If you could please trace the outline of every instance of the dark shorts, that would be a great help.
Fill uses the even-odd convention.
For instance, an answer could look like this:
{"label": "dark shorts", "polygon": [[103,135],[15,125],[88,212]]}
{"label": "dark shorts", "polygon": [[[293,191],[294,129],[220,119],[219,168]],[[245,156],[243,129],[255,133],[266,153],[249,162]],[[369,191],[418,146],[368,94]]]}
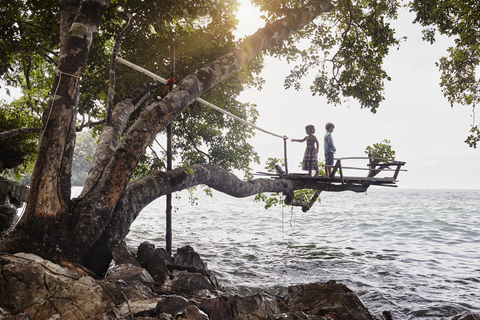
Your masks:
{"label": "dark shorts", "polygon": [[333,152],[329,152],[325,154],[325,165],[327,165],[332,166],[333,164],[334,154]]}

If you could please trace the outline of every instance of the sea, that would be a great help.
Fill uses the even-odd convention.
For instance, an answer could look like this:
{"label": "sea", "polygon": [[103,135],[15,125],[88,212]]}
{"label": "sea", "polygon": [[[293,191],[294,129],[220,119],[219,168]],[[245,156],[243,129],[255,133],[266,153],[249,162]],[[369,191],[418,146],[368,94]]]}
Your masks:
{"label": "sea", "polygon": [[[395,320],[416,319],[441,319],[453,316],[465,311],[480,313],[480,190],[415,190],[372,186],[366,193],[342,192],[322,192],[321,203],[316,203],[306,214],[299,208],[276,206],[266,210],[263,203],[255,202],[253,197],[236,198],[214,191],[211,197],[199,188],[194,192],[183,191],[172,195],[172,251],[186,245],[193,247],[207,264],[226,292],[246,296],[261,292],[276,294],[282,289],[298,284],[333,280],[344,284],[356,293],[372,314],[389,310]],[[158,247],[165,247],[166,220],[165,198],[160,198],[144,209],[133,224],[125,242],[134,252],[140,243],[147,241]]]}

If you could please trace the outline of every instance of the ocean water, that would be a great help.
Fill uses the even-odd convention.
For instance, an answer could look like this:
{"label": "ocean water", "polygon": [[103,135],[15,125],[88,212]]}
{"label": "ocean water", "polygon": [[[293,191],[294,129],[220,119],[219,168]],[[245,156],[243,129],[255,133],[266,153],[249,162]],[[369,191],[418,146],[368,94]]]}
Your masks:
{"label": "ocean water", "polygon": [[[172,245],[173,251],[188,244],[197,251],[215,274],[226,292],[247,295],[265,291],[274,294],[281,288],[302,283],[333,280],[344,283],[357,294],[372,313],[390,310],[394,319],[441,319],[466,311],[480,313],[480,190],[404,190],[397,188],[370,187],[368,193],[338,192],[321,193],[321,204],[315,204],[309,212],[303,213],[300,208],[274,207],[265,211],[262,203],[254,202],[253,197],[238,199],[216,192],[212,198],[199,191],[195,194],[198,200],[192,201],[186,190],[173,195],[172,231],[173,235]],[[165,199],[161,198],[146,207],[132,226],[126,242],[134,251],[142,241],[149,241],[159,247],[165,247]]]}

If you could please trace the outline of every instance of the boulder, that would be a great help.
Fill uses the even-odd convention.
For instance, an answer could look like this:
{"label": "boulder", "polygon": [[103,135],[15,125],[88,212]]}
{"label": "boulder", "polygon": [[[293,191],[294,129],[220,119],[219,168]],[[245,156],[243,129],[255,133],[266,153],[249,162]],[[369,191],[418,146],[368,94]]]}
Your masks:
{"label": "boulder", "polygon": [[156,313],[156,307],[158,303],[164,299],[162,296],[158,298],[141,300],[133,300],[125,301],[120,305],[107,314],[107,318],[118,319],[130,319],[132,314],[136,319],[145,318],[150,318],[155,319]]}
{"label": "boulder", "polygon": [[384,311],[380,312],[373,314],[374,319],[377,320],[393,320],[392,316],[390,311]]}
{"label": "boulder", "polygon": [[[167,266],[172,273],[174,270],[183,271],[187,271],[189,275],[187,275],[193,279],[187,281],[196,282],[206,290],[210,290],[221,291],[221,288],[215,276],[207,269],[207,265],[203,261],[198,253],[190,246],[185,246],[176,250],[177,252],[174,257],[174,264]],[[171,282],[182,282],[186,281],[185,274],[180,274],[180,279],[175,279]],[[204,280],[208,281],[209,285],[205,287]],[[179,275],[177,272],[173,274]],[[190,285],[189,287],[184,287],[191,289]],[[206,292],[207,296],[208,292]]]}
{"label": "boulder", "polygon": [[155,245],[145,241],[140,244],[137,251],[137,260],[143,268],[146,268],[149,264],[153,256],[155,249]]}
{"label": "boulder", "polygon": [[111,251],[113,258],[114,261],[116,265],[126,264],[130,264],[137,267],[141,267],[140,263],[136,260],[134,255],[133,254],[127,246],[125,242],[121,242],[123,243],[119,243],[112,246]]}
{"label": "boulder", "polygon": [[260,293],[250,296],[245,297],[235,296],[221,296],[216,298],[204,299],[198,303],[199,308],[207,314],[210,320],[239,320],[262,319],[278,319],[274,316],[282,313],[277,298],[265,293]]}
{"label": "boulder", "polygon": [[163,284],[168,278],[169,274],[169,271],[167,267],[167,262],[162,256],[159,250],[155,250],[152,258],[146,269],[150,274],[152,276],[155,283],[159,283]]}
{"label": "boulder", "polygon": [[[380,317],[373,318],[357,296],[343,284],[338,284],[334,281],[307,284],[290,287],[282,293],[275,296],[265,293],[261,293],[245,297],[220,293],[208,276],[208,271],[196,267],[206,266],[192,254],[192,250],[186,249],[186,254],[194,259],[180,267],[202,272],[192,272],[173,270],[166,281],[154,283],[154,279],[147,270],[129,263],[115,266],[104,280],[96,280],[81,268],[70,263],[64,263],[67,268],[52,263],[32,254],[0,254],[0,320],[21,319],[91,319],[114,320],[140,319],[187,320],[352,320],[389,320],[387,311]],[[478,315],[466,313],[447,320],[480,320]],[[164,258],[155,253],[149,265],[159,258],[160,264],[165,264]],[[175,295],[164,293],[178,291]]]}
{"label": "boulder", "polygon": [[176,254],[174,256],[174,265],[176,266],[190,268],[194,268],[198,269],[207,270],[207,266],[203,261],[200,256],[192,247],[187,245],[178,249]]}
{"label": "boulder", "polygon": [[183,312],[188,306],[196,304],[194,302],[183,297],[175,295],[170,295],[168,296],[164,296],[162,300],[157,303],[156,308],[156,312],[158,315],[162,314],[166,314],[175,315]]}
{"label": "boulder", "polygon": [[155,251],[158,255],[166,261],[167,265],[173,265],[174,263],[173,257],[172,257],[170,253],[169,253],[163,248],[156,248]]}
{"label": "boulder", "polygon": [[115,300],[105,292],[102,286],[97,283],[92,277],[84,277],[73,271],[31,254],[18,253],[14,255],[0,254],[0,307],[12,315],[18,315],[22,313],[27,313],[35,319],[48,319],[58,315],[65,319],[95,319],[100,315],[115,306]]}
{"label": "boulder", "polygon": [[17,212],[17,208],[21,208],[26,199],[26,195],[28,191],[28,188],[16,182],[0,177],[0,240],[8,230],[14,221]]}
{"label": "boulder", "polygon": [[309,315],[319,315],[325,318],[329,317],[336,320],[375,320],[370,313],[355,293],[343,284],[337,284],[334,280],[323,283],[319,282],[294,286],[289,287],[286,296],[283,300],[284,303],[282,312],[294,312],[299,311]]}
{"label": "boulder", "polygon": [[186,307],[182,314],[182,318],[186,320],[209,320],[208,316],[202,311],[198,309],[199,308],[195,305],[191,305],[187,307]]}
{"label": "boulder", "polygon": [[202,297],[209,297],[212,293],[216,293],[218,288],[211,282],[209,278],[205,276],[201,273],[194,273],[183,271],[173,271],[173,278],[167,286],[170,287],[170,290],[181,294],[194,295],[202,295]]}
{"label": "boulder", "polygon": [[105,277],[104,281],[118,290],[119,290],[129,299],[148,299],[155,298],[156,296],[148,284],[153,282],[153,278],[145,269],[128,264],[122,264],[124,265],[115,266],[111,272]]}
{"label": "boulder", "polygon": [[204,299],[198,303],[199,308],[203,311],[209,316],[210,320],[230,320],[235,319],[236,313],[236,302],[239,298],[239,296],[233,295],[224,295],[214,298]]}

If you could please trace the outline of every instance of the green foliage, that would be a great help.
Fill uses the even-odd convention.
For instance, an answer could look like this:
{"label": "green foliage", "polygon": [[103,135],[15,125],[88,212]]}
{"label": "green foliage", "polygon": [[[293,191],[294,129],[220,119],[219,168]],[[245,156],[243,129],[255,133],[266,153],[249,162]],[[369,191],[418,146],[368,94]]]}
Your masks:
{"label": "green foliage", "polygon": [[[38,134],[29,134],[27,135],[19,135],[0,141],[0,173],[14,177],[18,180],[25,174],[31,171],[35,156],[37,145]],[[0,132],[7,131],[18,128],[33,127],[38,126],[38,119],[33,115],[31,110],[17,101],[12,102],[10,105],[1,100],[0,109]]]}
{"label": "green foliage", "polygon": [[[186,0],[165,2],[135,0],[126,2],[126,10],[134,14],[133,29],[123,40],[120,52],[121,56],[165,78],[170,78],[170,48],[175,47],[175,77],[177,84],[185,77],[226,52],[236,45],[232,31],[237,22],[234,12],[238,4],[234,1],[213,2],[205,0]],[[0,83],[21,88],[24,95],[15,105],[35,111],[32,115],[39,119],[45,108],[58,58],[60,36],[59,31],[59,13],[56,1],[17,1],[0,2],[0,30],[4,35],[1,40]],[[174,138],[172,147],[179,166],[210,162],[229,170],[236,169],[245,171],[246,176],[251,176],[250,161],[258,161],[258,156],[247,140],[255,134],[251,129],[201,105],[193,104],[185,115],[173,122]],[[105,115],[111,54],[116,35],[124,28],[126,21],[123,8],[112,0],[94,37],[80,86],[80,96],[77,121],[102,120]],[[258,57],[202,97],[250,122],[255,122],[258,115],[254,105],[237,102],[236,98],[244,88],[259,86],[264,82],[257,76],[262,67],[263,59]],[[152,97],[162,96],[164,86],[125,66],[117,63],[114,105],[124,99],[138,86],[151,85]],[[146,153],[142,158],[132,179],[136,179],[152,172],[152,170],[165,168],[162,152],[158,154],[162,159],[151,153]],[[92,131],[96,137],[99,133],[100,127]]]}
{"label": "green foliage", "polygon": [[[318,71],[310,88],[313,94],[326,97],[329,103],[340,104],[344,99],[353,98],[358,100],[363,108],[368,108],[374,113],[384,99],[384,82],[391,80],[382,66],[383,62],[391,47],[399,46],[400,39],[395,38],[395,34],[388,21],[396,18],[399,5],[399,1],[382,0],[362,0],[358,1],[344,0],[331,1],[335,7],[330,13],[319,16],[315,22],[296,32],[287,40],[270,50],[271,54],[278,57],[285,57],[287,61],[297,63],[285,81],[285,88],[293,87],[298,91],[301,87],[300,81],[312,70]],[[271,21],[291,9],[304,5],[308,1],[263,1],[257,0],[264,10],[271,10],[265,20]]]}
{"label": "green foliage", "polygon": [[[262,202],[265,204],[263,208],[268,209],[274,206],[280,205],[285,207],[284,200],[284,196],[280,193],[272,193],[268,195],[261,193],[255,195],[254,202]],[[294,200],[300,201],[309,202],[315,194],[316,190],[306,189],[294,191]],[[284,160],[276,158],[267,158],[265,169],[269,172],[273,173],[277,173],[275,166],[277,164],[284,168]],[[320,174],[324,175],[323,169],[320,169]],[[316,201],[320,204],[321,200],[319,197]],[[322,162],[319,163],[319,168],[321,168]]]}
{"label": "green foliage", "polygon": [[390,145],[390,141],[386,139],[385,139],[378,143],[374,143],[373,146],[367,146],[365,151],[364,152],[370,157],[384,159],[391,160],[395,160],[395,151],[393,150],[392,149]]}
{"label": "green foliage", "polygon": [[470,147],[476,148],[477,146],[477,144],[480,140],[480,129],[477,124],[477,126],[472,126],[470,131],[471,133],[467,138],[465,141]]}
{"label": "green foliage", "polygon": [[[454,45],[447,50],[448,56],[441,58],[437,65],[441,73],[441,80],[440,85],[445,96],[451,105],[459,104],[472,106],[474,114],[476,104],[480,103],[480,77],[478,72],[480,63],[480,30],[479,26],[480,16],[480,3],[476,0],[413,0],[409,5],[412,11],[416,12],[415,22],[420,23],[423,27],[424,40],[428,41],[433,44],[437,35],[445,35],[454,39]],[[471,147],[476,147],[476,143],[480,140],[478,133],[478,127],[474,121],[470,136],[464,141]]]}

